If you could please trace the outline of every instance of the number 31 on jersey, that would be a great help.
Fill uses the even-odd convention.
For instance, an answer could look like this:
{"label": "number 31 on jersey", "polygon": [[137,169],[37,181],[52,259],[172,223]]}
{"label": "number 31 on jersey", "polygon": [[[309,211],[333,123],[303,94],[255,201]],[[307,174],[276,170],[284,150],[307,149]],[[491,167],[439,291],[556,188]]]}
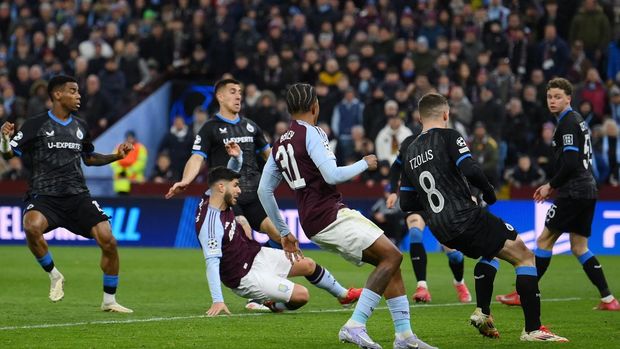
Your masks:
{"label": "number 31 on jersey", "polygon": [[306,185],[305,179],[301,177],[298,166],[296,160],[294,156],[294,149],[290,143],[285,146],[281,145],[278,147],[275,159],[280,165],[283,170],[282,174],[284,178],[287,182],[291,189],[295,190],[304,188]]}

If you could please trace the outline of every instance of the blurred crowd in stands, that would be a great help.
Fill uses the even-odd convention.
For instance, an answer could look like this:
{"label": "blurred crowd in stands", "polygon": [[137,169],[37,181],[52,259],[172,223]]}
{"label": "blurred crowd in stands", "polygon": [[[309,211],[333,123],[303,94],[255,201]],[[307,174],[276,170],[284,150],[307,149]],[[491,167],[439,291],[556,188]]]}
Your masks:
{"label": "blurred crowd in stands", "polygon": [[[553,175],[551,139],[555,120],[546,109],[545,81],[555,76],[567,77],[574,85],[573,105],[591,125],[595,175],[599,183],[618,185],[620,101],[620,8],[618,1],[576,0],[394,0],[341,1],[333,0],[262,1],[256,0],[150,0],[122,1],[59,0],[51,1],[19,0],[0,2],[0,119],[21,121],[50,107],[44,82],[54,74],[65,73],[77,77],[82,91],[82,106],[78,114],[87,120],[94,136],[102,132],[149,88],[159,76],[197,77],[210,82],[230,75],[244,83],[245,98],[242,114],[256,121],[271,140],[284,132],[289,119],[283,97],[288,84],[299,81],[315,84],[321,106],[319,123],[329,136],[341,164],[350,163],[369,153],[376,153],[381,163],[379,172],[366,174],[359,181],[387,184],[387,171],[403,139],[420,129],[416,108],[419,97],[434,90],[450,99],[452,126],[467,137],[473,153],[495,185],[530,186],[540,184]],[[162,182],[178,179],[191,149],[193,136],[216,109],[215,105],[206,110],[197,107],[190,122],[181,117],[175,119],[160,148],[151,180]],[[4,180],[25,176],[17,160],[5,164]]]}

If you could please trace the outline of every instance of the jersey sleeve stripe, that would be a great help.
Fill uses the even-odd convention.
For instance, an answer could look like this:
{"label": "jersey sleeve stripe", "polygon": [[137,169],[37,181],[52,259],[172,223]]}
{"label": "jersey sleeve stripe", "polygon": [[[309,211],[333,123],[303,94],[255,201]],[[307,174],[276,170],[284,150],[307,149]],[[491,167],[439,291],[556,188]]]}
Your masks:
{"label": "jersey sleeve stripe", "polygon": [[401,164],[402,164],[402,161],[397,157],[395,160],[396,163]]}
{"label": "jersey sleeve stripe", "polygon": [[207,221],[208,233],[207,237],[211,239],[215,237],[215,228],[214,212],[211,211],[211,209],[208,209],[207,214]]}
{"label": "jersey sleeve stripe", "polygon": [[569,151],[574,151],[579,152],[579,149],[577,147],[573,146],[565,146],[563,149],[564,152]]}
{"label": "jersey sleeve stripe", "polygon": [[196,154],[200,155],[206,159],[207,157],[208,159],[208,155],[205,153],[201,151],[192,151],[192,154]]}
{"label": "jersey sleeve stripe", "polygon": [[457,159],[456,164],[456,166],[460,166],[459,165],[465,158],[472,157],[472,155],[470,154],[465,154],[463,155]]}
{"label": "jersey sleeve stripe", "polygon": [[14,147],[12,147],[13,152],[20,157],[22,156],[22,152],[16,148]]}
{"label": "jersey sleeve stripe", "polygon": [[415,187],[406,186],[402,186],[401,188],[400,186],[400,191],[415,191]]}

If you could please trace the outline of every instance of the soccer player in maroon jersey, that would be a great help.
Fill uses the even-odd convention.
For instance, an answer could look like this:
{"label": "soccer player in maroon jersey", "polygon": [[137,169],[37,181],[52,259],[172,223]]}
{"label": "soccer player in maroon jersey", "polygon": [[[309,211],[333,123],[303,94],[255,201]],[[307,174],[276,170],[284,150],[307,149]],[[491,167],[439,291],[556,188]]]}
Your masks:
{"label": "soccer player in maroon jersey", "polygon": [[[210,188],[204,195],[198,209],[196,223],[196,230],[204,255],[207,267],[207,277],[213,303],[207,312],[208,316],[216,316],[222,312],[230,314],[222,296],[221,282],[236,294],[242,297],[265,301],[265,305],[273,312],[281,312],[285,310],[295,310],[306,304],[309,299],[308,291],[304,286],[291,282],[287,277],[304,276],[314,285],[325,290],[337,298],[345,308],[358,301],[361,289],[345,289],[335,279],[328,270],[315,263],[312,259],[306,258],[300,263],[291,264],[282,250],[262,246],[256,241],[249,239],[244,230],[236,220],[233,208],[241,192],[239,181],[241,174],[229,168],[215,167],[209,173]],[[229,161],[229,166],[239,170],[242,163],[239,145],[235,145],[239,154],[236,161]]]}
{"label": "soccer player in maroon jersey", "polygon": [[286,93],[287,107],[293,119],[288,130],[274,143],[272,152],[264,168],[258,192],[261,203],[280,232],[283,248],[293,263],[304,259],[298,247],[297,239],[290,232],[279,211],[273,192],[283,177],[295,192],[300,221],[306,235],[321,248],[335,252],[356,265],[366,262],[376,266],[367,281],[352,316],[339,332],[339,340],[352,343],[364,348],[378,349],[382,347],[370,338],[366,330],[366,322],[378,304],[382,295],[386,298],[393,320],[396,334],[393,348],[434,348],[418,338],[411,329],[409,305],[400,271],[402,254],[380,229],[357,211],[346,207],[335,185],[347,181],[368,169],[373,170],[378,166],[376,156],[370,155],[350,166],[337,167],[335,154],[329,149],[327,135],[316,124],[319,113],[319,105],[315,90],[311,85],[298,83],[293,85]]}

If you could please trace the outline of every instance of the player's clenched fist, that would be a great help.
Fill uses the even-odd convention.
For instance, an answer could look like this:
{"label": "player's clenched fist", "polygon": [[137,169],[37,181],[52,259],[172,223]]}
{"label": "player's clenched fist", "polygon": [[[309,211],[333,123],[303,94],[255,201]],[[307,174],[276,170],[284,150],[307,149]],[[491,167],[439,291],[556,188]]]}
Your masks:
{"label": "player's clenched fist", "polygon": [[14,124],[9,122],[5,122],[2,126],[1,129],[2,135],[9,138],[13,135],[14,131]]}
{"label": "player's clenched fist", "polygon": [[363,160],[364,159],[367,162],[368,166],[368,170],[373,171],[377,169],[378,165],[378,161],[376,155],[372,154],[370,155],[364,156]]}
{"label": "player's clenched fist", "polygon": [[122,159],[126,157],[128,153],[132,151],[133,150],[133,146],[132,144],[128,142],[125,142],[121,144],[118,149],[118,156]]}

